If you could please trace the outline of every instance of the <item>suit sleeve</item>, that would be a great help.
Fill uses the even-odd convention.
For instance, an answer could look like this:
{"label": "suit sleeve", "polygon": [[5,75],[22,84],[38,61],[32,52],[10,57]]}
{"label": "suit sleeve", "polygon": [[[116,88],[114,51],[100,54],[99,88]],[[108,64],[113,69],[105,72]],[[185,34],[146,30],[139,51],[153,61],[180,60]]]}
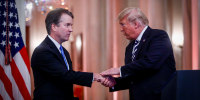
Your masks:
{"label": "suit sleeve", "polygon": [[138,76],[151,74],[156,72],[159,71],[160,67],[163,67],[160,65],[162,65],[173,51],[172,50],[171,42],[170,41],[168,36],[166,32],[162,31],[160,31],[157,33],[150,34],[153,35],[148,42],[149,42],[148,45],[145,45],[146,47],[145,51],[141,54],[142,56],[133,62],[125,65],[121,67],[121,73],[122,77],[127,77],[131,76],[133,77]]}
{"label": "suit sleeve", "polygon": [[109,91],[112,92],[122,90],[129,89],[130,83],[128,79],[129,78],[124,78],[118,77],[120,78],[115,78],[116,84],[113,88],[109,88]]}
{"label": "suit sleeve", "polygon": [[48,50],[45,49],[47,48],[37,48],[34,52],[32,56],[31,63],[32,68],[36,70],[35,72],[38,73],[42,73],[43,76],[40,77],[46,77],[50,80],[53,80],[58,82],[62,82],[74,84],[78,84],[79,85],[91,87],[92,82],[93,78],[93,73],[84,72],[80,72],[71,70],[68,71],[66,67],[66,66],[63,65],[59,59],[56,54],[52,53],[52,51]]}

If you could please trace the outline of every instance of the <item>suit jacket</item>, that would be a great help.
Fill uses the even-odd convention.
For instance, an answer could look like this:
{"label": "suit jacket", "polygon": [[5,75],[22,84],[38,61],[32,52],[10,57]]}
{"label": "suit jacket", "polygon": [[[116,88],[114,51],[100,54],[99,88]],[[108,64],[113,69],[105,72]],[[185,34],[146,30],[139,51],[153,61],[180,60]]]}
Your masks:
{"label": "suit jacket", "polygon": [[171,43],[167,33],[164,31],[155,29],[151,29],[149,26],[144,33],[141,39],[139,44],[138,49],[136,52],[134,61],[132,61],[132,54],[133,46],[135,41],[130,42],[128,46],[126,47],[125,58],[125,65],[121,67],[121,77],[116,79],[117,84],[115,85],[114,89],[110,89],[110,91],[114,91],[126,89],[129,89],[130,99],[131,100],[153,100],[160,99],[161,91],[170,79],[170,78],[176,70],[174,57]]}
{"label": "suit jacket", "polygon": [[72,70],[72,63],[70,57],[70,56],[67,50],[63,48],[64,49],[64,53],[68,62],[70,69],[71,70],[67,70],[67,68],[63,58],[61,54],[52,41],[47,37],[46,37],[44,41],[34,50],[31,60],[31,64],[33,71],[35,87],[34,94],[34,99],[39,100],[39,99],[44,100],[73,100],[73,84],[77,84],[79,85],[91,87],[93,77],[93,73],[81,72],[77,72]]}

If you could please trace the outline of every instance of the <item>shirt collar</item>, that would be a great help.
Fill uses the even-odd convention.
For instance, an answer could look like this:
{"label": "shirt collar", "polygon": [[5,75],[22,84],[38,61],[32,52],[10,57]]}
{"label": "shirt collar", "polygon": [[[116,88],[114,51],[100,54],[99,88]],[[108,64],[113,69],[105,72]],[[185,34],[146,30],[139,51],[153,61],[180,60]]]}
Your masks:
{"label": "shirt collar", "polygon": [[55,45],[60,52],[61,52],[59,48],[60,48],[61,44],[60,44],[49,35],[48,36],[50,39]]}
{"label": "shirt collar", "polygon": [[139,35],[136,40],[139,41],[140,41],[145,31],[148,27],[149,26],[145,26],[141,33]]}

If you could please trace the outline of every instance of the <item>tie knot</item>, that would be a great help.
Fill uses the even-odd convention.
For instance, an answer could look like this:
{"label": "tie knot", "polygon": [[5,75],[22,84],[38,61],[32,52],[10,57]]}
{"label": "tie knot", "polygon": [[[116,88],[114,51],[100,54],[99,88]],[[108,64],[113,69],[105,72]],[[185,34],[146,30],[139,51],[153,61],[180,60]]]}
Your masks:
{"label": "tie knot", "polygon": [[61,54],[63,53],[64,55],[64,52],[62,46],[63,45],[60,45],[60,49],[59,47]]}
{"label": "tie knot", "polygon": [[60,45],[60,50],[63,51],[62,45]]}
{"label": "tie knot", "polygon": [[137,40],[136,39],[134,45],[138,44],[140,42]]}

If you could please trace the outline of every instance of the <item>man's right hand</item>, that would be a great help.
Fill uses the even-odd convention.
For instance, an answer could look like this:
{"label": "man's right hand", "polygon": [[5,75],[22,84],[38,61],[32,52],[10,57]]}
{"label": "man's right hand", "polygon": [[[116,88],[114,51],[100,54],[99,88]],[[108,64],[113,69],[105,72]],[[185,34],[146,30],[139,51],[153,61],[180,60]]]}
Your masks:
{"label": "man's right hand", "polygon": [[106,79],[104,81],[100,81],[102,82],[100,83],[106,87],[113,87],[116,83],[115,79],[111,76],[102,76]]}
{"label": "man's right hand", "polygon": [[94,81],[100,82],[100,83],[106,87],[112,87],[116,84],[115,79],[111,76],[102,76],[99,74],[95,73],[93,74],[94,76]]}
{"label": "man's right hand", "polygon": [[93,74],[94,80],[95,81],[100,82],[105,80],[106,79],[99,74],[95,73]]}

